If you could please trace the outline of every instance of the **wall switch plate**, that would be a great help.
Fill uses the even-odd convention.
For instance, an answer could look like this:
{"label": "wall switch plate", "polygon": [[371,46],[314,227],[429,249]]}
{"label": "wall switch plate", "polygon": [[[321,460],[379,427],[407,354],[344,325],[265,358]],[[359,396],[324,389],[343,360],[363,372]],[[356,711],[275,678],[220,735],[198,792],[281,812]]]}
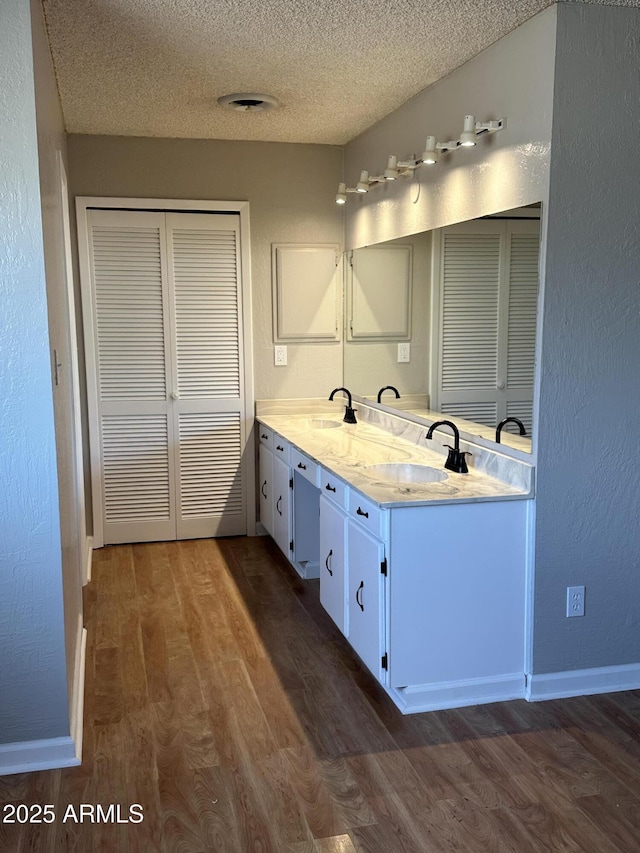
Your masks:
{"label": "wall switch plate", "polygon": [[566,616],[571,617],[584,616],[585,610],[585,586],[572,586],[567,588]]}
{"label": "wall switch plate", "polygon": [[410,342],[398,343],[398,355],[397,359],[398,363],[406,363],[410,362]]}
{"label": "wall switch plate", "polygon": [[274,348],[274,362],[275,366],[287,366],[287,346],[283,345],[276,345]]}

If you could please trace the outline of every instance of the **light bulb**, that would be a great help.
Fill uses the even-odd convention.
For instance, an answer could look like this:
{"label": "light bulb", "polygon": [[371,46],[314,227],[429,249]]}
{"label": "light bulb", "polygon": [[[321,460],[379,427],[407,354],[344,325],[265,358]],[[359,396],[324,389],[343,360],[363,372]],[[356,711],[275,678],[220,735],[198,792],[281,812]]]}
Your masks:
{"label": "light bulb", "polygon": [[421,157],[422,162],[429,165],[437,163],[438,159],[438,153],[436,147],[436,138],[433,136],[428,136],[426,140],[425,149]]}
{"label": "light bulb", "polygon": [[360,174],[360,178],[356,186],[356,191],[359,193],[364,193],[368,192],[369,188],[369,175],[367,170],[362,170]]}
{"label": "light bulb", "polygon": [[339,185],[338,191],[335,198],[335,202],[338,204],[346,204],[346,184],[342,182]]}
{"label": "light bulb", "polygon": [[461,146],[466,147],[471,147],[476,144],[475,121],[475,117],[471,115],[467,115],[464,119],[463,131],[459,141]]}
{"label": "light bulb", "polygon": [[389,155],[387,167],[384,172],[384,176],[385,180],[395,180],[398,176],[397,161],[397,157],[394,155]]}

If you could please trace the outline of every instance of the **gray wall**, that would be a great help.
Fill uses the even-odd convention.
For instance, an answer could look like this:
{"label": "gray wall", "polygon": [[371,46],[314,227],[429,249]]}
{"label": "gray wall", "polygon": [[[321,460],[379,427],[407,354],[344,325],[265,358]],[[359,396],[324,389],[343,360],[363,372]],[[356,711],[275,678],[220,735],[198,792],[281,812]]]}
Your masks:
{"label": "gray wall", "polygon": [[0,484],[0,744],[69,735],[61,569],[61,550],[53,412],[44,268],[30,17],[29,4],[19,0],[4,0],[0,30],[0,114],[6,118],[0,124],[0,304],[2,312],[2,333],[0,337]]}
{"label": "gray wall", "polygon": [[435,166],[421,166],[411,179],[405,178],[372,187],[366,195],[350,194],[345,207],[347,249],[393,239],[547,199],[553,94],[556,18],[556,7],[551,7],[522,25],[439,82],[431,86],[347,145],[345,152],[345,175],[348,186],[354,186],[362,169],[368,169],[370,174],[381,174],[391,153],[403,158],[421,155],[428,135],[435,135],[440,142],[459,137],[465,114],[475,114],[480,121],[507,117],[507,129],[480,141],[476,147],[447,154]]}
{"label": "gray wall", "polygon": [[[640,662],[640,476],[637,457],[640,410],[640,170],[638,166],[640,11],[634,9],[562,4],[558,8],[558,23],[544,310],[540,370],[535,597],[534,673]],[[565,618],[566,585],[586,584],[586,616],[572,619]]]}
{"label": "gray wall", "polygon": [[71,135],[68,140],[70,189],[72,196],[83,195],[179,199],[248,200],[250,205],[255,398],[280,398],[323,395],[342,382],[342,343],[288,345],[288,367],[274,367],[271,297],[271,244],[279,242],[302,243],[336,243],[343,246],[343,214],[334,203],[335,189],[342,173],[343,151],[338,147],[274,143],[84,136]]}

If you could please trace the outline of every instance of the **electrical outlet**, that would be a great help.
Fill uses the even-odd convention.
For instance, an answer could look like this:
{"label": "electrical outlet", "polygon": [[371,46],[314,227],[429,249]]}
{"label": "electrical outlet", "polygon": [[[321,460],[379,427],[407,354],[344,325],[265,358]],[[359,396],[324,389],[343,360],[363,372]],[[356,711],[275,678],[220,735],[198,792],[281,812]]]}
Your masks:
{"label": "electrical outlet", "polygon": [[398,363],[406,363],[410,362],[410,342],[398,343],[398,354],[397,359]]}
{"label": "electrical outlet", "polygon": [[585,610],[585,586],[572,586],[567,588],[566,616],[571,617],[584,616]]}
{"label": "electrical outlet", "polygon": [[283,345],[276,345],[274,348],[274,362],[275,366],[287,366],[287,346]]}

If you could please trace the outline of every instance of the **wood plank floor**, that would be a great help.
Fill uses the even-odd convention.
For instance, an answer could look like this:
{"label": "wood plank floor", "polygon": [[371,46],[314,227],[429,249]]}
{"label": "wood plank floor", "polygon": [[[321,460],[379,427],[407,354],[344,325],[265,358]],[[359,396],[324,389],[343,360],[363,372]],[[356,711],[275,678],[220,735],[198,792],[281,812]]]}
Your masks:
{"label": "wood plank floor", "polygon": [[[269,539],[236,539],[110,547],[94,553],[93,581],[86,590],[88,641],[83,765],[76,768],[0,778],[0,803],[54,804],[57,818],[51,825],[0,825],[0,850],[6,853],[29,851],[154,851],[255,853],[412,853],[416,851],[575,851],[580,853],[640,850],[640,691],[533,704],[520,701],[403,717],[356,659],[318,603],[318,583],[299,581]],[[123,820],[134,802],[143,806],[144,820],[138,824],[62,821],[68,805],[119,803]]]}

